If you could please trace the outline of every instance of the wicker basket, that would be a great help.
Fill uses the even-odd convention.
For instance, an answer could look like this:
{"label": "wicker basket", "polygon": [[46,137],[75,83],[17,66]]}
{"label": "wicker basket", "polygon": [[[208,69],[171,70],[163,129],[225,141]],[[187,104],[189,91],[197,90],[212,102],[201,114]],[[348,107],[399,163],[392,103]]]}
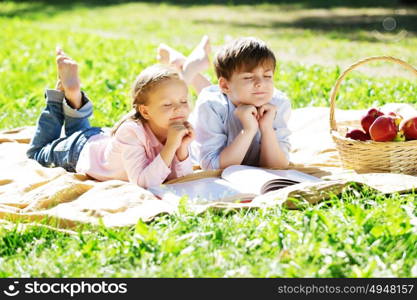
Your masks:
{"label": "wicker basket", "polygon": [[359,61],[353,64],[342,73],[337,80],[331,92],[330,103],[330,125],[332,137],[340,156],[343,165],[347,168],[353,169],[359,173],[381,172],[411,174],[417,174],[417,140],[401,142],[389,142],[359,141],[345,137],[343,130],[338,130],[335,118],[335,106],[336,96],[341,83],[348,73],[360,66],[368,62],[381,60],[395,62],[409,70],[417,76],[417,71],[414,67],[399,59],[388,56],[379,56],[377,57],[370,57]]}

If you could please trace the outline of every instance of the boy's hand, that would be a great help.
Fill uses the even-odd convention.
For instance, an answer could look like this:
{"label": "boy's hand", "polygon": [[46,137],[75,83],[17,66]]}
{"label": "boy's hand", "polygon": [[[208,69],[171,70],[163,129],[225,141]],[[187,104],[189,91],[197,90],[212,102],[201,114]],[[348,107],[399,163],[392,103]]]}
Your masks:
{"label": "boy's hand", "polygon": [[260,130],[262,131],[273,127],[273,123],[277,112],[277,107],[269,103],[267,103],[258,108],[259,124]]}
{"label": "boy's hand", "polygon": [[251,105],[240,105],[235,109],[234,113],[235,115],[240,121],[244,130],[253,131],[257,131],[258,127],[259,127],[258,122],[258,112],[255,106]]}

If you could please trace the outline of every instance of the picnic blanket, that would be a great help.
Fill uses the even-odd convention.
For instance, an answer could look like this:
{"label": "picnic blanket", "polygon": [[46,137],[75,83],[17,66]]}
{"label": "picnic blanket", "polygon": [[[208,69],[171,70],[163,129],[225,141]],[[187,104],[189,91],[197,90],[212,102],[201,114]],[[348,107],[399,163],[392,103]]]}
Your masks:
{"label": "picnic blanket", "polygon": [[[25,127],[12,130],[0,131],[0,220],[14,222],[45,224],[68,229],[80,224],[103,224],[109,227],[119,227],[135,225],[140,220],[147,222],[162,214],[173,214],[178,212],[179,206],[184,204],[177,199],[158,199],[150,192],[136,185],[124,181],[114,180],[102,182],[96,181],[83,174],[68,173],[63,168],[44,168],[34,161],[27,159],[25,153],[34,131],[34,127]],[[185,204],[186,208],[199,213],[212,209],[216,210],[254,208],[277,205],[285,205],[291,208],[295,207],[292,199],[299,199],[314,204],[328,197],[329,193],[340,194],[352,181],[385,194],[411,192],[417,185],[417,177],[407,175],[378,173],[366,174],[358,174],[351,170],[343,169],[329,132],[329,109],[322,107],[308,107],[294,110],[289,125],[292,132],[291,140],[292,148],[289,167],[327,180],[319,183],[304,183],[295,185],[257,197],[250,203],[238,203],[222,202]],[[336,118],[341,125],[356,124],[365,111],[360,110],[336,110]],[[405,104],[390,104],[381,109],[398,112],[404,115],[417,113],[413,107]],[[192,180],[203,176],[214,177],[219,175],[221,171],[216,170],[195,173],[170,182],[179,182]]]}

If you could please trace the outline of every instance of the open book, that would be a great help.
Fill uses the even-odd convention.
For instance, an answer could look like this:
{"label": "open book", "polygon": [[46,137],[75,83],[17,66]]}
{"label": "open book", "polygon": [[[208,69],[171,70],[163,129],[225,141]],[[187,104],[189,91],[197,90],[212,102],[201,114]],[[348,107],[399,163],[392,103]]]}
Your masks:
{"label": "open book", "polygon": [[181,183],[165,184],[148,188],[154,194],[161,199],[175,197],[181,197],[187,195],[190,202],[195,203],[202,203],[218,201],[227,202],[248,202],[258,195],[303,182],[318,182],[322,179],[294,170],[274,170],[248,166],[238,165],[233,165],[223,170],[220,178],[209,177]]}

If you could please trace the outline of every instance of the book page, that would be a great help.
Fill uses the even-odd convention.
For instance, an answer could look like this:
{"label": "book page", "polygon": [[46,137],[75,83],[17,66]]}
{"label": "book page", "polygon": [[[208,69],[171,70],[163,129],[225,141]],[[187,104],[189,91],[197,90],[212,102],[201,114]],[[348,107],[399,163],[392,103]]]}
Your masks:
{"label": "book page", "polygon": [[322,181],[322,179],[296,170],[279,170],[265,169],[266,172],[273,174],[278,177],[275,178],[283,178],[299,182],[299,183],[304,182],[317,182]]}
{"label": "book page", "polygon": [[251,194],[243,193],[229,182],[220,178],[211,177],[209,178],[203,178],[187,182],[170,184],[166,184],[150,187],[147,189],[162,199],[169,197],[180,198],[183,196],[187,195],[190,203],[196,204],[219,201],[226,202],[234,202],[240,200],[252,200],[257,195]]}
{"label": "book page", "polygon": [[293,183],[298,183],[307,181],[314,182],[321,181],[321,179],[296,170],[273,170],[256,167],[239,165],[234,165],[225,169],[222,173],[222,178],[228,181],[238,188],[241,192],[250,193],[261,194],[263,190],[264,185],[270,181],[275,181],[279,182],[281,179],[286,179],[282,182],[287,183],[289,179],[295,182]]}

